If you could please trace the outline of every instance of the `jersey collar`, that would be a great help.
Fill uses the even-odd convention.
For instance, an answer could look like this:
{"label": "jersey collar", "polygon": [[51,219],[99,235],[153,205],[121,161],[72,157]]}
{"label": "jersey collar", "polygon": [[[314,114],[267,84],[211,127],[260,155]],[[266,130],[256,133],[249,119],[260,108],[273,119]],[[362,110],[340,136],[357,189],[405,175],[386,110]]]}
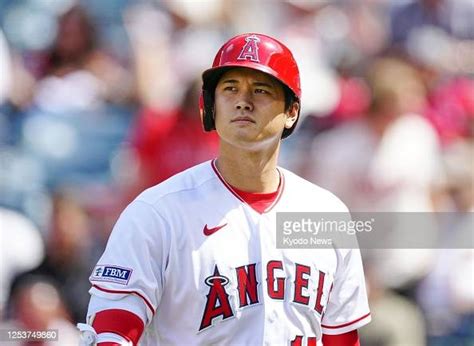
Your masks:
{"label": "jersey collar", "polygon": [[241,202],[245,204],[260,214],[267,213],[272,210],[274,206],[278,203],[283,193],[285,182],[284,175],[278,167],[277,168],[280,178],[280,183],[278,189],[278,193],[274,201],[262,212],[261,210],[257,210],[247,203],[235,190],[229,183],[227,183],[219,171],[216,165],[216,159],[212,159],[211,164],[213,170],[219,179],[226,188]]}

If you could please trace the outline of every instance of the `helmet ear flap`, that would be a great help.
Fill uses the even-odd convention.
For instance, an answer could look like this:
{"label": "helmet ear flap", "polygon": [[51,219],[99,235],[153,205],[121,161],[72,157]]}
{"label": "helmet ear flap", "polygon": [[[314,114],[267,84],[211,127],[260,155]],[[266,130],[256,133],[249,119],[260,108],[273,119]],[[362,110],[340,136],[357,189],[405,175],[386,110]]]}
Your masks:
{"label": "helmet ear flap", "polygon": [[214,111],[214,97],[213,93],[208,90],[204,89],[202,91],[202,100],[203,104],[202,113],[202,119],[204,130],[207,132],[211,132],[209,131],[215,130]]}

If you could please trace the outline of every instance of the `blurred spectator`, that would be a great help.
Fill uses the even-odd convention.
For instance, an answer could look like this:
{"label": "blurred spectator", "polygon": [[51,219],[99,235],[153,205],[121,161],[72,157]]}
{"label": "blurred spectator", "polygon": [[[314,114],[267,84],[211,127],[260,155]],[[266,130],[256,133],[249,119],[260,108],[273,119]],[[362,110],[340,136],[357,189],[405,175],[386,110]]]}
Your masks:
{"label": "blurred spectator", "polygon": [[[407,52],[411,57],[444,73],[471,73],[473,68],[474,26],[472,19],[474,15],[474,7],[471,0],[417,0],[398,7],[392,12],[391,26],[392,30],[392,44],[391,48]],[[436,54],[432,51],[436,46]]]}
{"label": "blurred spectator", "polygon": [[473,160],[474,156],[474,132],[472,132],[469,137],[463,139],[459,139],[448,146],[445,150],[443,156],[443,161],[447,178],[446,186],[448,190],[448,194],[452,202],[451,210],[463,212],[472,212],[474,208],[474,186],[473,182],[474,172]]}
{"label": "blurred spectator", "polygon": [[[31,185],[27,187],[10,184],[9,190],[16,191],[18,195],[26,190],[37,192],[46,186],[54,188],[59,184],[104,184],[110,181],[111,162],[125,136],[132,111],[128,108],[134,100],[134,94],[131,74],[106,53],[96,31],[96,23],[92,21],[85,9],[77,5],[66,10],[58,19],[57,34],[52,46],[47,52],[24,53],[25,60],[24,65],[28,66],[39,79],[36,83],[20,82],[29,79],[25,68],[20,64],[15,64],[14,91],[9,112],[11,121],[10,132],[15,128],[18,133],[12,141],[15,147],[5,149],[12,158],[12,166],[4,168],[7,175],[14,174],[13,167],[23,162],[28,162],[28,169]],[[26,89],[27,85],[33,87],[31,105],[17,89]],[[15,207],[25,203],[17,200]],[[38,57],[43,57],[42,63],[31,63],[42,59]],[[9,178],[8,182],[13,183],[14,179]]]}
{"label": "blurred spectator", "polygon": [[405,62],[392,58],[383,58],[373,63],[368,80],[372,95],[372,102],[368,113],[361,119],[344,123],[334,129],[317,136],[309,147],[311,159],[303,161],[301,171],[304,176],[335,193],[354,211],[432,211],[431,190],[440,178],[440,153],[436,134],[428,122],[413,112],[419,112],[424,106],[426,92],[416,70]]}
{"label": "blurred spectator", "polygon": [[57,38],[49,52],[47,53],[43,70],[43,78],[37,83],[34,103],[41,109],[55,113],[67,113],[73,111],[80,111],[95,110],[104,106],[104,102],[121,103],[129,102],[132,97],[132,79],[129,73],[101,50],[97,42],[95,27],[84,9],[76,5],[66,12],[59,20]]}
{"label": "blurred spectator", "polygon": [[54,197],[50,228],[46,240],[46,256],[37,268],[22,274],[15,279],[12,286],[12,293],[32,275],[39,275],[54,283],[66,305],[65,309],[74,321],[81,321],[85,315],[88,301],[88,277],[95,258],[91,258],[90,253],[93,248],[90,242],[90,222],[84,209],[72,197],[65,194],[57,193]]}
{"label": "blurred spectator", "polygon": [[458,77],[443,82],[436,86],[429,96],[427,106],[424,113],[437,130],[443,144],[447,145],[458,139],[474,136],[474,81],[466,77]]}
{"label": "blurred spectator", "polygon": [[442,29],[447,33],[456,37],[466,39],[474,39],[474,25],[472,20],[474,13],[474,7],[471,1],[467,0],[420,0],[410,2],[397,8],[392,14],[391,27],[392,39],[395,43],[407,40],[414,30],[429,26],[437,27]]}
{"label": "blurred spectator", "polygon": [[131,46],[131,54],[133,58],[133,67],[135,71],[136,79],[137,96],[140,104],[147,107],[159,107],[168,108],[172,105],[177,91],[180,87],[176,80],[174,71],[171,67],[172,59],[170,50],[171,46],[172,24],[171,18],[151,4],[145,3],[141,3],[131,6],[124,12],[124,22],[127,34],[129,38]]}
{"label": "blurred spectator", "polygon": [[11,281],[14,277],[22,272],[27,271],[35,267],[42,261],[44,254],[43,242],[38,229],[29,219],[16,212],[0,207],[0,261],[1,265],[0,278],[0,319],[1,319],[9,292]]}
{"label": "blurred spectator", "polygon": [[[21,330],[32,330],[43,331],[52,329],[57,331],[57,340],[51,341],[28,343],[31,344],[47,346],[59,345],[74,345],[78,343],[79,338],[79,334],[71,320],[65,304],[55,284],[47,278],[35,275],[29,275],[12,290],[10,300],[12,314],[10,319],[5,323],[0,324],[2,329]],[[25,345],[25,343],[20,342],[16,344],[14,339],[13,345]]]}
{"label": "blurred spectator", "polygon": [[[369,1],[349,1],[344,3],[351,24],[348,36],[353,47],[355,55],[360,59],[364,59],[364,57],[376,56],[384,50],[389,42],[390,29],[388,24],[389,18],[386,8],[381,1]],[[364,63],[359,59],[358,64]],[[344,56],[347,59],[351,59],[351,57]]]}
{"label": "blurred spectator", "polygon": [[[398,59],[386,57],[376,60],[371,66],[367,75],[368,84],[371,91],[372,101],[368,112],[363,118],[347,122],[319,135],[309,145],[309,158],[303,159],[301,173],[310,180],[333,192],[343,200],[352,212],[426,212],[433,211],[432,192],[434,187],[441,182],[440,172],[441,160],[438,139],[434,130],[425,118],[413,112],[419,112],[424,106],[426,91],[416,69],[407,63]],[[428,272],[432,261],[432,252],[428,250],[385,250],[378,253],[376,270],[383,285],[403,289],[408,289]],[[409,237],[412,230],[407,224],[397,224],[396,228],[387,233],[386,237]]]}
{"label": "blurred spectator", "polygon": [[370,261],[364,260],[364,269],[369,297],[371,312],[373,319],[371,323],[360,330],[361,345],[368,346],[421,346],[426,345],[425,326],[424,319],[421,310],[412,302],[408,299],[386,288],[384,284],[379,280],[378,275],[372,272],[373,266],[377,264]]}
{"label": "blurred spectator", "polygon": [[[160,109],[166,109],[178,107],[187,84],[198,76],[208,65],[214,51],[218,49],[223,35],[223,29],[228,27],[235,23],[237,17],[234,12],[224,13],[235,3],[219,0],[201,2],[183,1],[162,1],[158,7],[148,2],[139,2],[129,7],[124,14],[125,27],[130,41],[137,83],[137,92],[141,105],[147,108]],[[248,5],[253,6],[251,1]]]}
{"label": "blurred spectator", "polygon": [[194,81],[188,85],[179,108],[173,110],[155,109],[146,108],[141,111],[132,135],[132,145],[137,155],[139,168],[139,185],[135,189],[135,193],[145,188],[156,184],[187,168],[215,157],[217,153],[218,145],[216,132],[207,133],[203,131],[199,110],[200,81]]}
{"label": "blurred spectator", "polygon": [[448,249],[440,249],[432,270],[419,287],[417,297],[421,306],[425,311],[431,345],[461,344],[465,341],[470,344],[474,344],[474,330],[472,323],[474,316],[474,249],[449,249],[450,245],[463,239],[472,239],[472,233],[474,205],[474,167],[472,163],[474,155],[474,136],[464,139],[459,139],[449,145],[444,152],[444,164],[446,168],[446,185],[445,198],[442,208],[457,213],[450,213],[448,221],[443,224],[442,243],[447,245]]}
{"label": "blurred spectator", "polygon": [[370,103],[370,92],[365,82],[360,78],[348,76],[344,75],[341,70],[339,82],[340,96],[339,103],[331,115],[335,123],[341,123],[348,120],[354,119],[359,117],[367,111]]}
{"label": "blurred spectator", "polygon": [[[325,35],[329,30],[334,30],[333,34],[343,42],[346,34],[346,27],[348,19],[342,11],[325,3],[315,2],[301,2],[297,1],[283,4],[283,10],[291,14],[291,16],[283,16],[282,21],[287,24],[281,28],[283,41],[287,42],[297,61],[301,72],[301,88],[308,94],[315,93],[318,97],[302,97],[301,104],[302,112],[298,121],[302,122],[307,114],[323,116],[331,112],[339,101],[339,92],[337,75],[331,67],[332,59],[336,59],[338,51],[330,45],[324,46],[330,39]],[[332,27],[331,22],[337,22],[338,26]]]}

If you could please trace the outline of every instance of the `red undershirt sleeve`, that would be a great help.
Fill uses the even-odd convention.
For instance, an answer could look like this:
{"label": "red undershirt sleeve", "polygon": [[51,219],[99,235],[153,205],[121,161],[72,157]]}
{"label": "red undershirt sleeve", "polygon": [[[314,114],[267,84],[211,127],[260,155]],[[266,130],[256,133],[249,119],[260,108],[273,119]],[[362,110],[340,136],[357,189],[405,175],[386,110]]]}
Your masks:
{"label": "red undershirt sleeve", "polygon": [[[137,344],[144,330],[144,324],[140,317],[129,311],[118,309],[110,309],[108,310],[99,311],[95,316],[92,325],[98,335],[102,333],[113,333],[119,335],[125,339],[132,342],[134,346]],[[114,342],[100,342],[99,346],[106,346],[117,345]]]}
{"label": "red undershirt sleeve", "polygon": [[335,335],[331,335],[323,334],[322,340],[324,346],[360,346],[358,334],[357,330],[354,330],[347,333]]}

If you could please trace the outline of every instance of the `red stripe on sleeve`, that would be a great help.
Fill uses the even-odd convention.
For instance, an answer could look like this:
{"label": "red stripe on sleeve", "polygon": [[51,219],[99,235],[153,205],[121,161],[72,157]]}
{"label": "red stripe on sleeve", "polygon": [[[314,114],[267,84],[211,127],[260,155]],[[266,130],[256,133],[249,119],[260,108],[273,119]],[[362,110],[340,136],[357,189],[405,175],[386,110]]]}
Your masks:
{"label": "red stripe on sleeve", "polygon": [[345,327],[358,322],[361,320],[365,319],[366,317],[370,316],[370,313],[367,314],[353,321],[343,324],[334,326],[330,326],[322,324],[321,326],[324,328],[331,329],[335,329]]}
{"label": "red stripe on sleeve", "polygon": [[[142,334],[144,329],[144,324],[140,317],[129,311],[120,309],[111,309],[107,310],[104,310],[97,313],[94,318],[92,326],[98,334],[103,333],[114,333],[119,335],[136,345]],[[112,341],[111,345],[116,345]]]}
{"label": "red stripe on sleeve", "polygon": [[347,333],[336,335],[329,335],[323,334],[322,340],[324,346],[360,346],[358,334],[357,330],[353,330],[353,331]]}

